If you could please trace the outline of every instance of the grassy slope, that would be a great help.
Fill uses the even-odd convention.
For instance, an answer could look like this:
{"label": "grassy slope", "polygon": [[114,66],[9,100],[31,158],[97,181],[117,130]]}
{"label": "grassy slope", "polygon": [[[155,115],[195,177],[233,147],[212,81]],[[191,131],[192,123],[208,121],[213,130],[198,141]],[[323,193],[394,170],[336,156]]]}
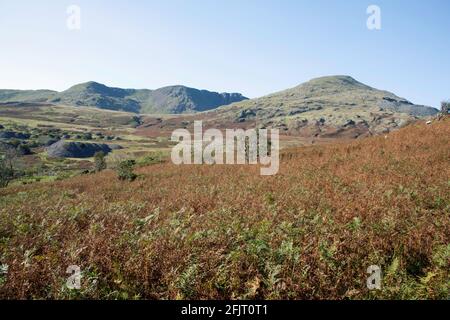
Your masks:
{"label": "grassy slope", "polygon": [[[0,287],[0,298],[303,298],[449,298],[450,220],[450,123],[449,119],[428,125],[417,123],[383,137],[374,137],[345,144],[310,147],[285,151],[279,174],[272,177],[261,177],[256,167],[155,165],[138,170],[141,177],[133,183],[119,182],[112,171],[68,180],[0,190],[0,262],[9,265],[9,274]],[[73,264],[80,265],[84,271],[83,288],[78,293],[64,289],[66,267]],[[383,272],[383,290],[370,292],[366,289],[367,267],[379,264]]]}
{"label": "grassy slope", "polygon": [[44,102],[54,97],[57,92],[49,90],[10,90],[0,89],[0,102]]}

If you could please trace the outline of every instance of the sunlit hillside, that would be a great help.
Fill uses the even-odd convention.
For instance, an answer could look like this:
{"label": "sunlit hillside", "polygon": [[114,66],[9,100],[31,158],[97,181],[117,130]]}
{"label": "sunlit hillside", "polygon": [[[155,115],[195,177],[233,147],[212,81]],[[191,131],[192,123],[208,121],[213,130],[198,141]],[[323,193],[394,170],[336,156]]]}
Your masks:
{"label": "sunlit hillside", "polygon": [[[8,266],[7,278],[0,278],[0,298],[196,298],[242,299],[247,298],[288,299],[301,298],[325,299],[362,298],[449,298],[450,222],[450,122],[449,118],[429,124],[418,122],[386,136],[371,137],[344,144],[307,147],[283,151],[280,174],[270,177],[260,177],[258,168],[250,166],[175,166],[171,164],[159,164],[138,169],[139,177],[133,182],[119,181],[114,171],[72,178],[68,180],[2,189],[0,193],[0,263]],[[80,265],[83,274],[81,291],[71,291],[65,287],[66,270],[69,265]],[[382,270],[382,290],[369,291],[366,286],[367,267],[378,264]]]}

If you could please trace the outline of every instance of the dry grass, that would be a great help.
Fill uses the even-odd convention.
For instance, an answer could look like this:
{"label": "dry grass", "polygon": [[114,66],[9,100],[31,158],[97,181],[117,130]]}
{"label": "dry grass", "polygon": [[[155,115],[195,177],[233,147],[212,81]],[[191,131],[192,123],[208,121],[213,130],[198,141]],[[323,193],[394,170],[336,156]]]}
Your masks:
{"label": "dry grass", "polygon": [[[8,275],[0,279],[0,298],[68,298],[221,299],[229,298],[294,299],[392,298],[401,299],[432,299],[449,297],[450,221],[450,123],[449,119],[427,126],[420,122],[384,137],[375,137],[344,144],[293,149],[284,153],[279,175],[261,178],[258,168],[249,166],[193,166],[153,165],[139,170],[140,177],[132,183],[118,181],[113,171],[61,181],[0,190],[0,263],[9,265]],[[82,289],[74,292],[65,288],[66,268],[74,263],[83,269]],[[383,290],[370,292],[366,287],[367,267],[378,264],[383,270]]]}

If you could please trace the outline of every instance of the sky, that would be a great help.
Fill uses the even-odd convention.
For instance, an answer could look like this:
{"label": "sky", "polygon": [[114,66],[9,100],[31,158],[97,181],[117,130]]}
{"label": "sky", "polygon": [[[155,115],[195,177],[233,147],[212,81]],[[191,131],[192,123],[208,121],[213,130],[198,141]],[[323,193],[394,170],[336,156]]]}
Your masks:
{"label": "sky", "polygon": [[[151,89],[178,84],[220,92],[240,92],[251,98],[261,96],[292,87],[316,77],[331,75],[349,75],[362,82],[376,88],[390,91],[415,103],[438,107],[440,101],[450,98],[450,0],[411,1],[407,0],[149,0],[69,0],[27,0],[0,0],[0,89],[50,89],[62,91],[75,84],[93,80],[110,86]],[[381,30],[371,30],[367,27],[368,5],[377,5],[381,11]],[[71,5],[80,7],[80,30],[71,30],[66,23],[71,16],[66,9]]]}

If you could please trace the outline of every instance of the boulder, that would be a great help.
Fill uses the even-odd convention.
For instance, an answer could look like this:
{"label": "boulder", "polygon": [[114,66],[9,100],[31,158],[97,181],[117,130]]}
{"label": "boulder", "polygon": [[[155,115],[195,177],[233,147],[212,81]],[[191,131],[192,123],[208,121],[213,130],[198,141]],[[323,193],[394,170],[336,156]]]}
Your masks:
{"label": "boulder", "polygon": [[71,142],[67,142],[62,140],[53,144],[46,149],[48,156],[56,158],[87,158],[92,157],[98,152],[102,151],[105,155],[109,153],[113,150],[122,149],[122,147],[117,145],[99,144],[93,143]]}

